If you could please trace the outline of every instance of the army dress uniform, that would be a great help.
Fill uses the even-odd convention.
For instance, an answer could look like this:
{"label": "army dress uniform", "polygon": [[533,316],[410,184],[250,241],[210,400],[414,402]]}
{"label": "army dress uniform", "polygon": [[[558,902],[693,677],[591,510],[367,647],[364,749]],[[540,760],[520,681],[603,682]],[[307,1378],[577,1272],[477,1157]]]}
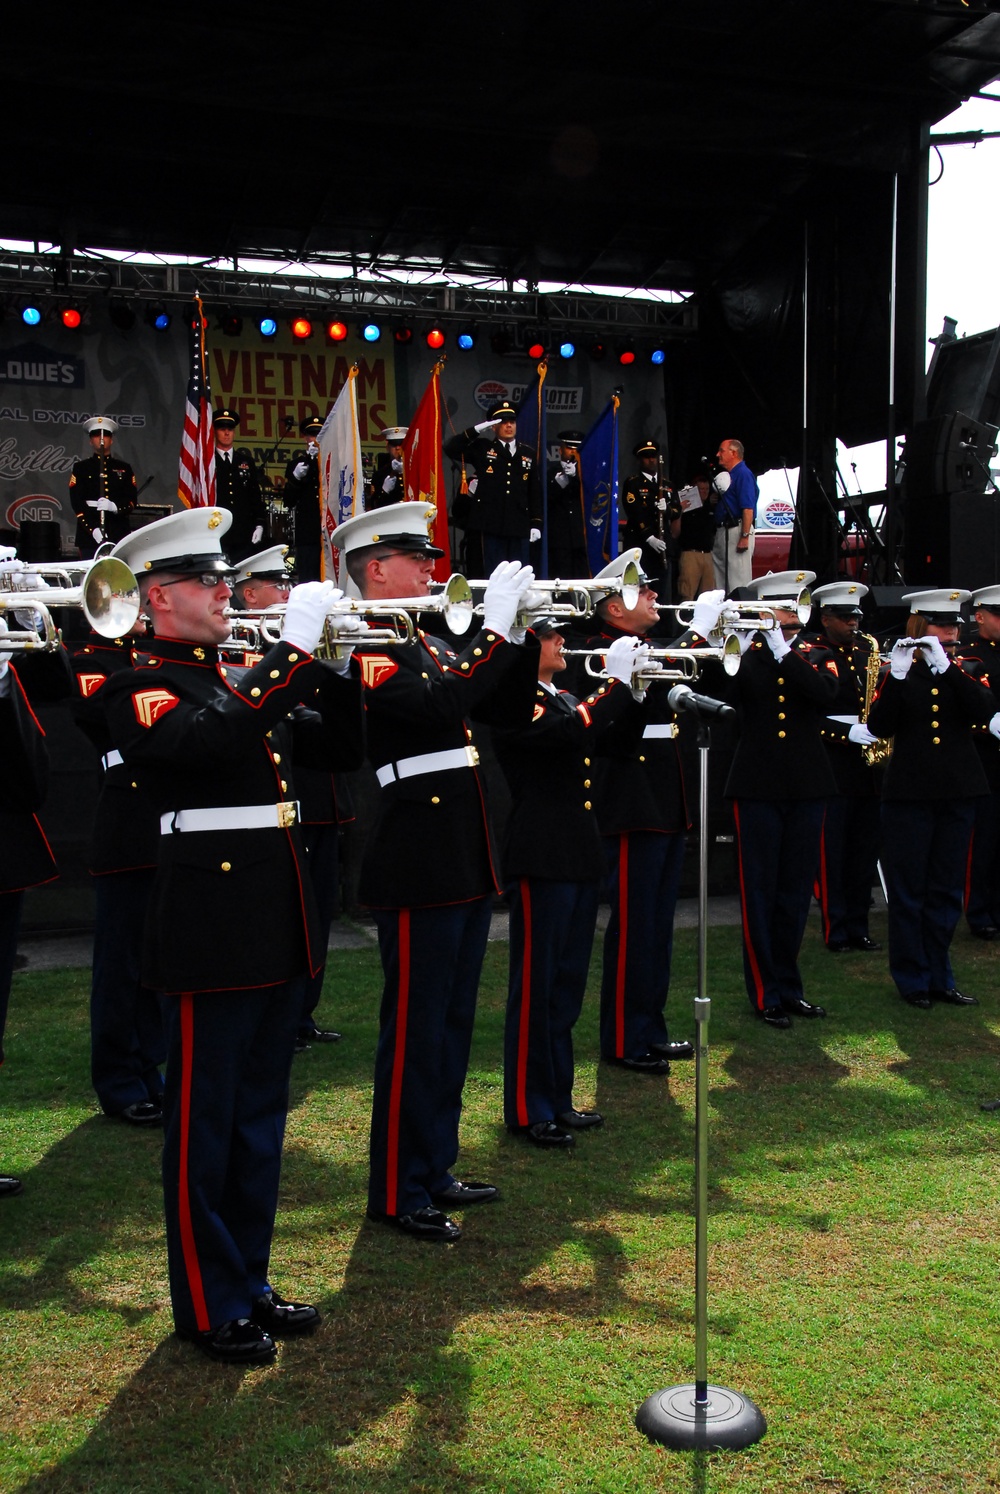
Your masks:
{"label": "army dress uniform", "polygon": [[644,570],[651,576],[660,576],[664,569],[664,555],[648,544],[650,538],[658,536],[660,513],[656,506],[659,495],[658,473],[638,470],[627,476],[622,487],[619,503],[619,551],[640,546],[642,553],[641,562]]}
{"label": "army dress uniform", "polygon": [[89,867],[95,890],[94,948],[90,1002],[92,1082],[103,1112],[138,1124],[157,1123],[162,1119],[163,1065],[166,1053],[160,995],[143,985],[141,970],[144,924],[159,848],[159,819],[153,803],[143,789],[138,771],[126,767],[106,719],[102,689],[109,677],[132,669],[132,639],[107,639],[95,634],[70,657],[78,692],[72,704],[73,718],[97,751],[102,775],[91,840]]}
{"label": "army dress uniform", "polygon": [[[267,1273],[277,1196],[290,1067],[299,1012],[293,982],[324,958],[295,805],[294,761],[324,767],[353,740],[359,762],[362,750],[360,688],[356,678],[341,678],[299,649],[280,641],[234,685],[213,646],[158,638],[136,661],[133,675],[118,674],[104,686],[109,725],[127,766],[140,770],[160,817],[159,859],[147,916],[143,969],[144,983],[165,992],[169,1050],[164,1101],[164,1187],[171,1294],[176,1328],[185,1338],[251,1317],[254,1303],[269,1292]],[[303,712],[301,700],[318,700],[322,711]],[[203,509],[159,521],[197,520]],[[149,526],[132,540],[148,539],[156,526]]]}
{"label": "army dress uniform", "polygon": [[[893,737],[893,751],[885,770],[882,793],[882,863],[887,887],[890,973],[904,1001],[927,1007],[934,998],[972,1005],[974,999],[957,992],[948,949],[961,913],[969,847],[974,824],[976,801],[990,792],[974,739],[974,729],[991,721],[998,707],[992,690],[966,674],[953,660],[942,674],[935,674],[919,648],[904,678],[884,677],[869,716],[870,729],[882,738]],[[968,592],[948,593],[966,601]],[[927,604],[914,602],[914,610],[922,611]],[[945,594],[932,592],[925,595],[938,599]]]}
{"label": "army dress uniform", "polygon": [[227,554],[235,561],[250,553],[255,544],[254,535],[258,529],[266,530],[267,512],[261,491],[259,474],[250,451],[244,447],[228,451],[216,450],[216,504],[233,513],[233,523],[227,535]]}
{"label": "army dress uniform", "polygon": [[[976,798],[973,835],[965,891],[965,914],[970,931],[982,938],[993,939],[1000,930],[1000,745],[983,724],[973,722],[973,737],[990,793]],[[996,693],[1000,693],[1000,643],[977,636],[959,648],[956,660],[962,670]]]}
{"label": "army dress uniform", "polygon": [[533,528],[541,529],[541,490],[534,449],[522,441],[503,442],[496,436],[483,435],[471,427],[448,439],[444,448],[446,455],[454,459],[463,458],[475,468],[476,489],[470,500],[469,517],[465,529],[482,534],[484,569],[488,576],[503,559],[517,559],[527,563],[530,533]]}
{"label": "army dress uniform", "polygon": [[[95,454],[74,464],[69,482],[77,522],[75,542],[83,559],[92,558],[99,543],[106,541],[117,542],[125,538],[130,530],[130,515],[137,502],[137,483],[132,467],[113,454]],[[114,503],[116,512],[97,506],[102,500]],[[96,528],[101,531],[102,539],[98,540],[93,533]]]}
{"label": "army dress uniform", "polygon": [[[307,448],[294,453],[286,465],[285,479],[281,495],[286,506],[294,511],[296,572],[299,581],[319,580],[321,573],[322,541],[322,515],[320,505],[320,487],[318,453]],[[312,446],[323,423],[318,417],[311,417],[300,423],[300,433]]]}
{"label": "army dress uniform", "polygon": [[575,472],[567,473],[561,464],[550,472],[548,482],[547,524],[548,528],[548,573],[550,577],[562,579],[590,578],[591,571],[587,548],[587,538],[582,483],[577,460]]}
{"label": "army dress uniform", "polygon": [[508,1128],[520,1130],[573,1113],[573,1029],[583,1004],[596,922],[604,856],[594,808],[595,756],[602,732],[633,705],[629,688],[617,680],[581,704],[571,693],[538,683],[531,725],[494,727],[493,745],[511,791],[512,805],[501,856],[510,907],[510,960],[504,1048],[504,1119]]}
{"label": "army dress uniform", "polygon": [[739,737],[723,795],[733,801],[741,901],[744,977],[752,1010],[781,1026],[788,1025],[787,1014],[822,1015],[822,1009],[806,1002],[797,960],[804,934],[818,862],[820,838],[826,805],[836,789],[835,780],[821,737],[821,727],[837,696],[837,682],[831,672],[814,670],[794,648],[778,660],[758,633],[745,652],[738,674],[727,682],[725,692],[739,712]]}
{"label": "army dress uniform", "polygon": [[828,801],[822,829],[817,889],[826,947],[834,951],[867,947],[869,912],[879,853],[879,819],[880,771],[866,762],[863,747],[849,739],[850,726],[859,716],[865,700],[867,667],[872,645],[859,637],[844,645],[835,645],[824,635],[809,635],[796,641],[795,649],[814,668],[829,675],[836,681],[836,695],[819,729],[834,777],[835,791]]}

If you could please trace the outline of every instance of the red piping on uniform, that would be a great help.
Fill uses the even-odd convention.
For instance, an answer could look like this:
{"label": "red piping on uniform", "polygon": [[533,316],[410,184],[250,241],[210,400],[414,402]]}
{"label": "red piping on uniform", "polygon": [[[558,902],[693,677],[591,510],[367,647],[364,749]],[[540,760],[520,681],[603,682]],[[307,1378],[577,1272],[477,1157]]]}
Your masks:
{"label": "red piping on uniform", "polygon": [[395,1043],[389,1101],[386,1184],[386,1213],[394,1216],[397,1212],[399,1134],[399,1121],[407,1029],[410,976],[410,909],[399,909],[398,940],[398,957],[399,965]]}
{"label": "red piping on uniform", "polygon": [[526,1100],[526,1079],[529,1045],[532,943],[530,885],[527,878],[522,878],[519,884],[524,920],[524,937],[521,978],[521,1006],[518,1037],[516,1084],[516,1103],[518,1123],[524,1127],[530,1123]]}
{"label": "red piping on uniform", "polygon": [[628,934],[628,845],[629,837],[626,832],[619,839],[619,871],[618,906],[619,922],[615,993],[615,1057],[624,1058],[624,1028],[625,986]]}
{"label": "red piping on uniform", "polygon": [[733,810],[737,839],[737,858],[738,862],[743,939],[755,988],[757,1010],[763,1010],[764,1006],[763,996],[764,991],[757,958],[750,936],[746,902],[746,891],[744,879],[738,800],[733,800]]}
{"label": "red piping on uniform", "polygon": [[180,993],[181,1072],[179,1174],[178,1179],[178,1209],[183,1258],[198,1330],[204,1332],[211,1328],[192,1223],[189,1189],[188,1156],[190,1141],[190,1118],[193,1053],[193,1005],[192,992]]}

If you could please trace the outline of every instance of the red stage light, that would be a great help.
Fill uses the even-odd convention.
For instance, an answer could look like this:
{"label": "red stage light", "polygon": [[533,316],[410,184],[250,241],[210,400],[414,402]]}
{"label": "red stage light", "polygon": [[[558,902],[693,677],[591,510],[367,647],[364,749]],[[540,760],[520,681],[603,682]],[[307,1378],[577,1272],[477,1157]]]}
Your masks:
{"label": "red stage light", "polygon": [[426,342],[428,347],[435,350],[439,349],[445,344],[445,333],[441,328],[434,326],[426,333]]}
{"label": "red stage light", "polygon": [[527,351],[528,357],[533,360],[539,360],[544,357],[546,349],[544,344],[540,341],[535,341],[529,344]]}
{"label": "red stage light", "polygon": [[291,324],[291,329],[293,337],[299,340],[304,340],[310,338],[313,330],[311,321],[305,317],[296,317]]}
{"label": "red stage light", "polygon": [[74,330],[80,327],[82,320],[82,315],[79,309],[75,307],[64,307],[60,314],[62,324],[67,328]]}
{"label": "red stage light", "polygon": [[626,366],[634,363],[636,358],[636,354],[634,349],[630,347],[623,348],[618,356],[619,363]]}
{"label": "red stage light", "polygon": [[334,342],[340,342],[346,339],[348,335],[348,330],[347,326],[344,322],[337,320],[332,320],[327,325],[326,330],[326,334],[329,339]]}

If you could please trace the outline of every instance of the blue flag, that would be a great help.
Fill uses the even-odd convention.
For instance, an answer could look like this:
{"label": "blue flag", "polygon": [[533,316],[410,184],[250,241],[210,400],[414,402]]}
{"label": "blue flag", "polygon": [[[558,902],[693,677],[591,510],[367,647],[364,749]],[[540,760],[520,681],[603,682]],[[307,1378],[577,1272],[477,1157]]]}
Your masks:
{"label": "blue flag", "polygon": [[591,574],[595,575],[619,554],[618,519],[618,437],[617,414],[620,402],[618,396],[613,396],[607,407],[587,434],[581,448],[581,472],[588,552]]}
{"label": "blue flag", "polygon": [[548,473],[545,395],[544,385],[547,372],[547,362],[544,358],[537,366],[536,377],[526,390],[517,410],[517,440],[532,447],[535,451],[536,469],[541,487],[542,507],[542,527],[540,575],[545,578],[549,576],[548,557]]}

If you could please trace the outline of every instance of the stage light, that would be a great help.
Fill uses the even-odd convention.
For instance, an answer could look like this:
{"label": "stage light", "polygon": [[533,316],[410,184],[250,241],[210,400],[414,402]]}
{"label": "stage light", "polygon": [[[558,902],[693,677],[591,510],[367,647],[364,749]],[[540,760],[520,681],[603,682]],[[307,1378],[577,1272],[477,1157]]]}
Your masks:
{"label": "stage light", "polygon": [[219,315],[219,326],[224,335],[232,337],[240,336],[243,329],[243,316],[230,308],[228,308]]}
{"label": "stage light", "polygon": [[445,340],[445,333],[439,326],[433,326],[426,334],[425,339],[427,346],[433,350],[437,350],[444,346]]}
{"label": "stage light", "polygon": [[342,320],[334,319],[328,322],[326,326],[326,335],[329,340],[336,343],[344,341],[348,336],[348,327]]}
{"label": "stage light", "polygon": [[82,313],[78,307],[74,305],[67,305],[60,310],[60,319],[63,326],[68,329],[73,330],[77,330],[81,326],[82,320]]}
{"label": "stage light", "polygon": [[362,330],[362,336],[365,341],[369,343],[373,343],[378,341],[381,335],[381,329],[378,324],[371,322],[363,325]]}
{"label": "stage light", "polygon": [[477,340],[478,330],[473,324],[462,328],[458,333],[456,339],[457,346],[460,350],[467,351],[474,348]]}
{"label": "stage light", "polygon": [[293,337],[297,340],[306,340],[312,337],[313,329],[311,320],[308,317],[300,316],[293,319],[291,323],[291,330]]}
{"label": "stage light", "polygon": [[620,347],[618,354],[618,361],[621,366],[629,366],[635,362],[636,356],[634,347],[629,341]]}
{"label": "stage light", "polygon": [[[145,315],[146,322],[155,330],[163,332],[170,328],[172,316],[161,303],[156,303],[147,308]],[[190,308],[189,315],[193,318],[195,314],[194,308]]]}
{"label": "stage light", "polygon": [[664,364],[665,360],[665,349],[658,347],[653,349],[650,355],[650,362],[656,366],[660,366]]}
{"label": "stage light", "polygon": [[559,354],[562,359],[570,359],[574,357],[576,352],[575,344],[570,340],[566,340],[560,343],[559,350]]}
{"label": "stage light", "polygon": [[601,339],[592,339],[587,346],[587,351],[590,358],[594,361],[602,361],[606,356],[607,350],[606,345]]}
{"label": "stage light", "polygon": [[136,323],[136,312],[132,306],[122,301],[114,301],[109,304],[108,315],[113,326],[117,329],[123,331],[129,331]]}
{"label": "stage light", "polygon": [[393,326],[393,337],[395,342],[400,345],[407,345],[412,341],[413,331],[409,325],[400,323]]}
{"label": "stage light", "polygon": [[32,305],[26,305],[22,310],[21,314],[23,322],[29,326],[37,326],[41,321],[41,311],[36,307]]}
{"label": "stage light", "polygon": [[278,328],[278,323],[274,316],[269,312],[260,317],[258,324],[258,329],[260,334],[263,338],[270,339],[276,336]]}
{"label": "stage light", "polygon": [[540,360],[546,355],[546,342],[545,335],[537,329],[529,329],[525,335],[525,343],[527,356],[533,360]]}

